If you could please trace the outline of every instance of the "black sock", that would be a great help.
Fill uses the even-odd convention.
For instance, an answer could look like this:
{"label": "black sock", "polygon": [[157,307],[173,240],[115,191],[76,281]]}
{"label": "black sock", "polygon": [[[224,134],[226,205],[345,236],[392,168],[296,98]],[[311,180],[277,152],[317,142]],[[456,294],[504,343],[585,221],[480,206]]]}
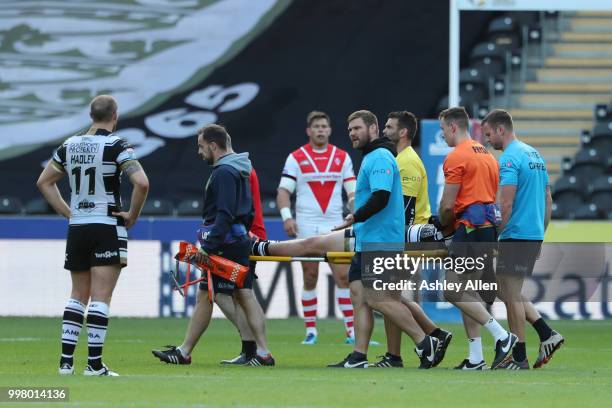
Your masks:
{"label": "black sock", "polygon": [[429,335],[433,337],[440,338],[443,333],[441,329],[437,327],[429,334]]}
{"label": "black sock", "polygon": [[352,355],[352,359],[357,360],[367,360],[367,355],[356,351],[353,351]]}
{"label": "black sock", "polygon": [[541,342],[547,340],[552,334],[552,330],[547,324],[542,317],[538,319],[532,325],[538,334],[539,338]]}
{"label": "black sock", "polygon": [[402,360],[401,356],[392,354],[388,352],[387,351],[386,355],[390,360],[395,361],[402,361]]}
{"label": "black sock", "polygon": [[512,356],[513,354],[513,359],[518,362],[520,362],[525,361],[526,357],[526,343],[524,342],[517,342],[513,349]]}
{"label": "black sock", "polygon": [[242,348],[241,353],[244,353],[247,359],[251,359],[252,358],[256,355],[256,351],[257,347],[255,341],[244,341],[243,339],[242,344]]}

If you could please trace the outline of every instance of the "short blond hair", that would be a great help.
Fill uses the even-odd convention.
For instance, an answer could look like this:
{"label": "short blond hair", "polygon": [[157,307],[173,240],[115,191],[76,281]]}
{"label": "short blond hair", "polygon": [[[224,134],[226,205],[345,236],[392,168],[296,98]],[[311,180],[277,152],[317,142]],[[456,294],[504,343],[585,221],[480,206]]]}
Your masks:
{"label": "short blond hair", "polygon": [[356,119],[361,118],[368,128],[372,125],[376,125],[376,127],[378,127],[378,123],[377,118],[372,112],[365,110],[359,110],[350,114],[347,120],[348,123]]}

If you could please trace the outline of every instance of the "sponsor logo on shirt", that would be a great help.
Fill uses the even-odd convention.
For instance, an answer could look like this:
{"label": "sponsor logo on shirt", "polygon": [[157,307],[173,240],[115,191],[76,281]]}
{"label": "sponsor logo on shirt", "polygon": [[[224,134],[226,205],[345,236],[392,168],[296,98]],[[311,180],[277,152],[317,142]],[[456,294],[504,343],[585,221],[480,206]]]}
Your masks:
{"label": "sponsor logo on shirt", "polygon": [[94,253],[95,257],[98,259],[108,259],[114,256],[118,256],[118,252],[116,251],[106,251],[102,253]]}
{"label": "sponsor logo on shirt", "polygon": [[80,153],[93,154],[98,153],[100,144],[96,143],[92,143],[83,142],[79,143],[72,143],[68,145],[68,153]]}
{"label": "sponsor logo on shirt", "polygon": [[402,181],[409,182],[419,182],[421,181],[421,177],[419,176],[403,176],[402,179]]}
{"label": "sponsor logo on shirt", "polygon": [[85,199],[81,201],[80,201],[77,206],[77,210],[80,211],[89,213],[90,212],[95,208],[96,204],[93,202],[86,199]]}
{"label": "sponsor logo on shirt", "polygon": [[380,174],[391,174],[391,170],[389,169],[375,169],[377,170],[373,170],[371,174],[373,175]]}

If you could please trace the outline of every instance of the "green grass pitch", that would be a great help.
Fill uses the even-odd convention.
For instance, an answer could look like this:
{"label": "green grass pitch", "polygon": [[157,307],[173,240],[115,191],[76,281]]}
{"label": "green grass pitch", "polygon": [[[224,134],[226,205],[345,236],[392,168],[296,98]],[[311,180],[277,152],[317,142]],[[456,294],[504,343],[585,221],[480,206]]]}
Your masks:
{"label": "green grass pitch", "polygon": [[[412,345],[406,337],[403,344],[404,369],[380,369],[354,370],[325,368],[325,364],[340,361],[352,348],[343,344],[342,322],[334,320],[319,320],[319,345],[301,346],[303,327],[300,319],[270,320],[267,325],[271,347],[277,362],[277,367],[220,367],[218,360],[235,356],[239,350],[239,338],[228,321],[214,319],[193,354],[193,363],[189,366],[173,366],[160,363],[149,351],[167,344],[179,344],[187,324],[187,319],[128,319],[112,318],[104,352],[104,361],[122,376],[117,378],[89,378],[81,375],[86,359],[86,337],[83,329],[75,360],[77,372],[75,376],[61,377],[56,374],[59,352],[60,318],[0,318],[0,386],[23,387],[69,387],[70,402],[66,404],[14,404],[14,406],[169,407],[375,407],[399,406],[406,407],[440,406],[463,407],[609,407],[612,382],[612,321],[573,321],[553,322],[553,326],[565,336],[567,342],[544,369],[521,372],[492,371],[480,372],[458,372],[448,369],[467,356],[467,345],[462,327],[458,325],[442,326],[454,331],[454,339],[440,368],[419,371]],[[535,332],[528,327],[528,354],[531,364],[535,361],[538,343]],[[482,332],[486,358],[489,363],[493,354],[491,337]],[[382,344],[369,350],[370,362],[386,350]],[[374,338],[384,343],[382,323],[378,318]]]}

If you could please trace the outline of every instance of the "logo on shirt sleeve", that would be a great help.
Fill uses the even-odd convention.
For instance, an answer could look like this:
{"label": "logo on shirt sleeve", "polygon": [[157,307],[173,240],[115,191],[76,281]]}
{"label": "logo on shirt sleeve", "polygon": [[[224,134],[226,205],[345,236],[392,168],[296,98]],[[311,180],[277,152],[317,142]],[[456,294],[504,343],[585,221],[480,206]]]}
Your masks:
{"label": "logo on shirt sleeve", "polygon": [[127,160],[136,160],[136,157],[134,149],[130,147],[131,148],[126,149],[125,151],[127,155]]}
{"label": "logo on shirt sleeve", "polygon": [[375,169],[377,170],[373,170],[371,174],[373,175],[380,174],[385,174],[389,175],[391,174],[391,170],[389,169]]}

